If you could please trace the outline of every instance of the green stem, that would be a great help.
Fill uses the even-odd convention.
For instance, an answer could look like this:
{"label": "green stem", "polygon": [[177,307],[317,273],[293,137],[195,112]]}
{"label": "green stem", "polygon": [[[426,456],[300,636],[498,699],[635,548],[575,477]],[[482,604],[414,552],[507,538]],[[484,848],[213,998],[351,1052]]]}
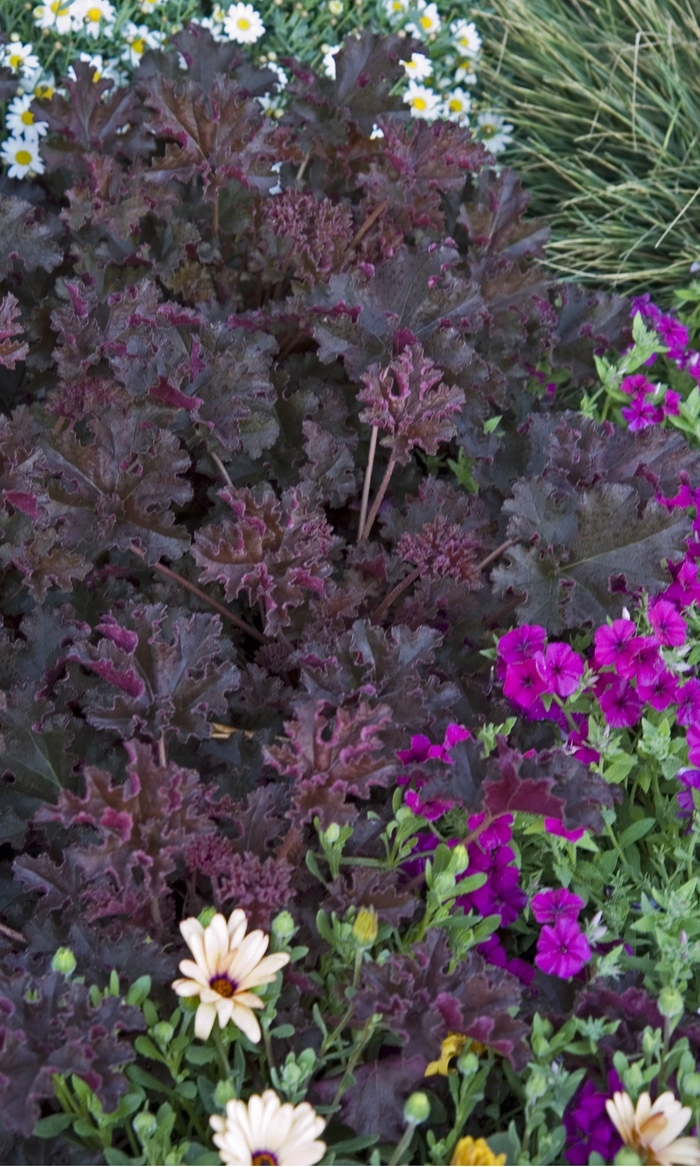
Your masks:
{"label": "green stem", "polygon": [[411,1143],[417,1123],[409,1121],[406,1128],[389,1161],[389,1167],[394,1167],[402,1162]]}
{"label": "green stem", "polygon": [[363,1027],[358,1039],[358,1045],[349,1060],[331,1105],[333,1108],[337,1107],[345,1091],[349,1085],[349,1079],[353,1072],[370,1038],[374,1028],[374,1018],[370,1016]]}
{"label": "green stem", "polygon": [[229,1080],[231,1073],[227,1053],[223,1043],[220,1026],[217,1019],[213,1031],[213,1037],[216,1050],[225,1080]]}

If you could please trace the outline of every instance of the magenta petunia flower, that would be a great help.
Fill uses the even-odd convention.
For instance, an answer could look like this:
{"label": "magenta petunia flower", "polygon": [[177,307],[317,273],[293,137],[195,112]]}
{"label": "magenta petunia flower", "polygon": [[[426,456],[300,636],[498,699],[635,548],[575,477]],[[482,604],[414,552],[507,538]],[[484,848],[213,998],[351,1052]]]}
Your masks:
{"label": "magenta petunia flower", "polygon": [[627,680],[619,679],[598,699],[607,723],[614,728],[626,728],[636,724],[641,714],[642,704],[635,689]]}
{"label": "magenta petunia flower", "polygon": [[638,684],[638,692],[641,700],[647,703],[660,712],[667,708],[675,701],[677,692],[676,677],[665,669],[655,677],[653,683],[649,685]]}
{"label": "magenta petunia flower", "polygon": [[676,694],[677,708],[676,715],[678,724],[686,727],[700,721],[700,682],[695,678],[691,678],[684,684],[677,687]]}
{"label": "magenta petunia flower", "polygon": [[582,658],[566,644],[557,642],[549,645],[544,653],[538,653],[535,659],[539,674],[546,686],[546,692],[554,694],[560,697],[567,697],[573,694],[577,689],[585,667]]}
{"label": "magenta petunia flower", "polygon": [[659,643],[655,637],[651,636],[633,638],[628,644],[630,656],[618,662],[617,672],[620,677],[629,680],[635,679],[646,685],[651,685],[659,673],[663,670],[664,662],[659,650]]}
{"label": "magenta petunia flower", "polygon": [[[575,842],[581,839],[585,833],[586,828],[566,829],[560,821],[554,818],[544,817],[544,824],[545,831],[556,836],[564,838],[571,842]],[[596,756],[591,760],[599,761],[599,755],[594,751],[591,750],[588,752]]]}
{"label": "magenta petunia flower", "polygon": [[567,1134],[566,1159],[571,1166],[588,1164],[592,1153],[596,1153],[605,1163],[612,1163],[622,1144],[622,1140],[606,1112],[606,1101],[619,1086],[619,1079],[613,1071],[614,1083],[603,1093],[590,1078],[585,1081],[562,1118]]}
{"label": "magenta petunia flower", "polygon": [[621,391],[633,397],[644,396],[655,393],[655,386],[642,374],[635,374],[624,377],[620,386]]}
{"label": "magenta petunia flower", "polygon": [[546,691],[546,686],[540,674],[535,659],[529,659],[524,661],[508,664],[503,689],[504,695],[517,704],[524,707],[531,705],[540,695]]}
{"label": "magenta petunia flower", "polygon": [[685,769],[678,772],[676,776],[678,781],[682,788],[677,794],[677,800],[681,817],[694,814],[695,804],[693,794],[693,790],[700,790],[700,770]]}
{"label": "magenta petunia flower", "polygon": [[689,344],[689,331],[680,321],[669,315],[659,315],[654,322],[654,328],[669,351],[668,355],[674,360],[676,356],[680,356]]}
{"label": "magenta petunia flower", "polygon": [[530,902],[536,921],[541,924],[554,924],[559,919],[565,919],[577,920],[579,913],[584,906],[584,901],[578,896],[564,888],[545,889],[537,893]]}
{"label": "magenta petunia flower", "polygon": [[544,651],[546,640],[546,629],[540,626],[524,624],[505,634],[498,642],[498,656],[506,664],[523,662],[533,657],[539,652]]}
{"label": "magenta petunia flower", "polygon": [[507,846],[498,846],[484,852],[481,848],[472,844],[468,849],[469,855],[469,867],[465,875],[470,875],[476,872],[484,872],[490,877],[514,861],[515,855],[511,847]]}
{"label": "magenta petunia flower", "polygon": [[687,628],[686,622],[676,610],[674,605],[666,599],[656,599],[649,606],[649,619],[659,644],[664,646],[679,647],[685,643]]}
{"label": "magenta petunia flower", "polygon": [[664,416],[678,416],[680,409],[680,404],[682,399],[680,394],[667,388],[664,399],[661,404],[661,408]]}
{"label": "magenta petunia flower", "polygon": [[626,659],[629,655],[628,645],[630,640],[636,635],[636,628],[633,622],[627,619],[620,619],[613,622],[611,626],[605,625],[598,628],[595,633],[594,640],[595,653],[594,658],[596,667],[612,666],[616,668],[621,657]]}
{"label": "magenta petunia flower", "polygon": [[629,406],[623,406],[621,410],[622,415],[628,423],[628,427],[631,432],[638,432],[652,425],[660,423],[663,419],[663,411],[642,397],[638,397],[633,399]]}
{"label": "magenta petunia flower", "polygon": [[497,872],[480,888],[466,896],[457,898],[456,902],[458,906],[470,906],[481,916],[499,915],[501,926],[506,926],[514,921],[527,902],[527,896],[518,885],[519,873],[517,867],[509,866]]}
{"label": "magenta petunia flower", "polygon": [[687,739],[689,760],[693,766],[700,766],[700,726],[693,724],[688,727],[687,732]]}
{"label": "magenta petunia flower", "polygon": [[454,723],[450,723],[446,729],[443,744],[443,749],[448,750],[453,746],[462,741],[471,739],[472,735],[469,729]]}
{"label": "magenta petunia flower", "polygon": [[404,802],[414,814],[419,815],[431,822],[435,821],[454,808],[455,804],[454,800],[444,799],[435,799],[423,800],[417,791],[409,790],[405,796]]}
{"label": "magenta petunia flower", "polygon": [[568,979],[578,973],[591,958],[591,951],[588,941],[575,920],[567,917],[559,917],[554,924],[543,926],[537,944],[536,965],[546,974],[556,976],[562,979]]}

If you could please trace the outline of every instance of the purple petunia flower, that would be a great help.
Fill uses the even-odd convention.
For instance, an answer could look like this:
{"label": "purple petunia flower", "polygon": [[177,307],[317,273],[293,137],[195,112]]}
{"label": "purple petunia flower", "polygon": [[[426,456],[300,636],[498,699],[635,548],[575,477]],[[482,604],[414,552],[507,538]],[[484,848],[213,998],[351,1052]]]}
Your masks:
{"label": "purple petunia flower", "polygon": [[466,909],[471,908],[483,917],[499,914],[501,926],[506,926],[514,921],[527,902],[527,896],[518,885],[519,871],[515,866],[508,866],[493,874],[483,886],[467,896],[459,897],[455,902]]}
{"label": "purple petunia flower", "polygon": [[573,694],[577,689],[584,672],[584,663],[581,657],[565,643],[554,643],[549,645],[544,653],[538,653],[535,660],[539,674],[546,687],[546,692],[562,697],[567,697]]}
{"label": "purple petunia flower", "polygon": [[619,678],[606,692],[599,697],[599,702],[607,724],[614,728],[627,728],[636,724],[641,714],[642,705],[635,688],[627,681]]}
{"label": "purple petunia flower", "polygon": [[591,958],[591,950],[587,939],[581,931],[576,921],[566,917],[559,917],[553,925],[544,925],[538,939],[535,963],[544,973],[564,979],[568,979],[578,973]]}
{"label": "purple petunia flower", "polygon": [[[546,832],[553,835],[564,838],[571,842],[575,842],[581,839],[584,835],[586,831],[585,827],[570,829],[565,828],[559,820],[552,818],[544,817],[544,827]],[[599,761],[599,756],[596,751],[589,750],[588,753],[595,756],[588,760],[595,761]]]}
{"label": "purple petunia flower", "polygon": [[621,391],[632,397],[644,396],[655,393],[655,387],[643,374],[635,374],[624,377],[620,385]]}
{"label": "purple petunia flower", "polygon": [[691,678],[683,684],[677,687],[676,694],[677,707],[676,716],[678,724],[686,727],[700,721],[700,682],[695,678]]}
{"label": "purple petunia flower", "polygon": [[664,398],[661,404],[661,408],[664,416],[678,416],[682,399],[680,394],[667,388]]}
{"label": "purple petunia flower", "polygon": [[636,627],[630,619],[620,619],[613,622],[612,626],[605,625],[598,628],[595,633],[594,639],[595,653],[594,658],[596,667],[610,666],[617,668],[619,661],[628,659],[631,654],[628,647],[629,643],[636,635]]}
{"label": "purple petunia flower", "polygon": [[654,329],[659,335],[669,351],[667,355],[672,359],[682,355],[689,343],[689,331],[679,320],[669,315],[659,315],[654,322]]}
{"label": "purple petunia flower", "polygon": [[692,723],[687,729],[687,739],[689,760],[693,766],[700,766],[700,727]]}
{"label": "purple petunia flower", "polygon": [[638,397],[633,399],[629,406],[623,406],[621,410],[622,415],[628,423],[628,427],[631,432],[638,432],[652,425],[660,423],[663,419],[663,411],[642,397]]}
{"label": "purple petunia flower", "polygon": [[677,800],[680,812],[683,817],[692,815],[695,808],[695,804],[693,794],[693,790],[700,790],[700,771],[689,769],[678,771],[676,777],[682,788],[677,794]]}
{"label": "purple petunia flower", "polygon": [[597,1089],[594,1083],[588,1078],[574,1098],[569,1108],[564,1114],[563,1121],[567,1134],[566,1158],[572,1166],[588,1164],[592,1153],[596,1153],[606,1163],[612,1163],[623,1142],[606,1112],[606,1100],[618,1086],[617,1081],[609,1085],[609,1092],[603,1092]]}
{"label": "purple petunia flower", "polygon": [[675,676],[668,671],[664,670],[655,677],[653,683],[648,685],[639,684],[638,691],[641,700],[649,704],[655,709],[661,711],[667,708],[676,698],[677,688]]}
{"label": "purple petunia flower", "polygon": [[[510,813],[500,816],[491,823],[479,834],[478,845],[485,851],[498,847],[505,846],[511,841],[513,817]],[[485,816],[483,812],[469,818],[468,825],[469,831],[474,831],[483,823]]]}
{"label": "purple petunia flower", "polygon": [[576,921],[579,913],[584,906],[584,901],[576,895],[563,888],[556,889],[546,889],[537,893],[530,902],[536,921],[541,924],[554,924],[559,919],[568,919]]}
{"label": "purple petunia flower", "polygon": [[509,663],[506,668],[506,675],[503,687],[504,695],[516,704],[526,707],[532,704],[540,695],[546,691],[546,686],[541,676],[535,659],[533,658],[520,662]]}
{"label": "purple petunia flower", "polygon": [[498,642],[498,655],[500,660],[506,664],[521,662],[532,658],[539,652],[544,651],[546,640],[546,629],[540,626],[524,624],[503,635]]}
{"label": "purple petunia flower", "polygon": [[680,647],[685,643],[687,628],[686,622],[676,610],[673,604],[665,599],[657,599],[649,605],[649,619],[659,644],[665,646]]}
{"label": "purple petunia flower", "polygon": [[644,684],[649,685],[653,683],[658,673],[662,671],[664,666],[663,659],[659,651],[659,644],[655,637],[649,636],[639,636],[631,639],[628,643],[628,655],[618,661],[617,672],[620,677],[627,680],[635,679]]}

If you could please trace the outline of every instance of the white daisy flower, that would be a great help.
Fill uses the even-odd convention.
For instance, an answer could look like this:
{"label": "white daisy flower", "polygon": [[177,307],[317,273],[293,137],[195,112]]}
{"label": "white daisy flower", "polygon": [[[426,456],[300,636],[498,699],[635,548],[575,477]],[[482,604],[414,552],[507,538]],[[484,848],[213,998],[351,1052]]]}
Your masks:
{"label": "white daisy flower", "polygon": [[37,142],[39,138],[47,133],[48,127],[47,123],[43,121],[36,121],[30,107],[34,99],[33,93],[28,95],[15,97],[10,103],[6,120],[7,129],[14,135],[18,137],[24,137],[25,141]]}
{"label": "white daisy flower", "polygon": [[481,38],[474,23],[463,19],[454,22],[449,26],[456,46],[464,58],[474,58],[478,56],[482,46]]}
{"label": "white daisy flower", "polygon": [[455,79],[458,83],[471,85],[475,84],[477,80],[477,76],[473,69],[474,60],[466,59],[460,60],[455,71]]}
{"label": "white daisy flower", "polygon": [[462,89],[458,87],[444,97],[443,115],[445,118],[463,125],[469,125],[469,114],[471,103],[471,95],[467,93]]}
{"label": "white daisy flower", "polygon": [[294,1107],[290,1102],[282,1104],[277,1094],[269,1088],[261,1095],[252,1095],[247,1103],[234,1099],[227,1103],[226,1116],[212,1115],[209,1122],[214,1129],[213,1142],[218,1148],[223,1163],[235,1167],[258,1164],[280,1167],[317,1164],[326,1152],[326,1144],[318,1139],[327,1124],[306,1101]]}
{"label": "white daisy flower", "polygon": [[251,4],[237,3],[229,7],[224,24],[225,30],[230,40],[243,44],[252,44],[261,38],[265,31],[265,27],[258,13]]}
{"label": "white daisy flower", "polygon": [[43,174],[45,168],[40,156],[37,141],[28,140],[24,138],[10,137],[0,146],[0,159],[4,164],[9,166],[8,174],[9,178],[23,178],[31,174]]}
{"label": "white daisy flower", "polygon": [[663,1165],[684,1164],[689,1165],[700,1164],[700,1144],[695,1137],[678,1137],[691,1119],[692,1111],[690,1107],[682,1107],[671,1091],[663,1093],[652,1105],[650,1096],[646,1091],[640,1095],[635,1108],[627,1092],[615,1092],[612,1100],[606,1100],[606,1110],[625,1144],[636,1152],[642,1162]]}
{"label": "white daisy flower", "polygon": [[274,73],[277,78],[279,87],[284,88],[288,85],[289,79],[287,74],[284,69],[273,61],[269,60],[267,63],[266,67]]}
{"label": "white daisy flower", "polygon": [[214,40],[219,41],[226,41],[229,39],[224,31],[223,23],[217,21],[212,17],[203,17],[198,21],[199,25],[207,29],[211,34]]}
{"label": "white daisy flower", "polygon": [[154,49],[160,46],[164,38],[162,34],[150,29],[144,25],[137,26],[132,22],[127,22],[122,29],[121,35],[126,43],[121,54],[121,58],[133,67],[138,66],[142,56],[149,49]]}
{"label": "white daisy flower", "polygon": [[149,15],[153,13],[156,9],[160,7],[162,0],[140,0],[139,7],[142,14]]}
{"label": "white daisy flower", "polygon": [[24,78],[31,76],[32,72],[40,68],[39,58],[32,51],[32,45],[19,42],[12,42],[0,48],[0,64],[11,69],[14,73],[18,73]]}
{"label": "white daisy flower", "polygon": [[114,23],[116,14],[113,5],[107,0],[74,0],[73,6],[74,26],[76,30],[81,30],[96,39],[103,33],[109,33]]}
{"label": "white daisy flower", "polygon": [[222,1029],[232,1020],[251,1042],[260,1042],[261,1030],[253,1009],[263,1009],[264,1003],[251,989],[273,982],[277,973],[289,960],[289,954],[280,953],[264,956],[270,938],[258,929],[246,936],[247,920],[244,910],[235,909],[227,922],[222,914],[216,913],[206,928],[194,917],[181,921],[180,930],[195,959],[182,961],[179,967],[184,977],[173,982],[173,988],[179,996],[199,998],[194,1027],[195,1036],[203,1040],[208,1039],[217,1018]]}
{"label": "white daisy flower", "polygon": [[401,61],[407,77],[415,81],[421,81],[431,76],[433,72],[433,67],[428,57],[421,53],[413,53],[409,61]]}
{"label": "white daisy flower", "polygon": [[283,115],[284,109],[279,95],[271,95],[261,95],[256,98],[265,113],[269,116],[276,119]]}
{"label": "white daisy flower", "polygon": [[371,141],[372,140],[384,138],[384,131],[375,123],[369,136]]}
{"label": "white daisy flower", "polygon": [[333,80],[336,80],[336,67],[335,56],[340,50],[341,45],[333,46],[321,46],[325,49],[322,61],[322,66],[325,76]]}
{"label": "white daisy flower", "polygon": [[[79,54],[79,60],[88,64],[93,68],[93,82],[97,82],[103,78],[112,80],[116,84],[120,84],[124,81],[125,77],[124,73],[119,69],[115,61],[109,60],[105,61],[101,54],[91,54],[83,52]],[[74,69],[71,65],[68,70],[68,74],[73,80],[77,79]]]}
{"label": "white daisy flower", "polygon": [[409,8],[409,0],[385,0],[385,10],[388,17],[391,18],[397,19],[403,16]]}
{"label": "white daisy flower", "polygon": [[478,115],[476,123],[477,138],[489,149],[492,154],[497,154],[506,148],[512,140],[513,125],[505,122],[503,117],[492,112],[485,112]]}
{"label": "white daisy flower", "polygon": [[440,101],[439,96],[432,90],[411,80],[402,100],[411,107],[412,117],[429,120],[439,116]]}
{"label": "white daisy flower", "polygon": [[439,32],[441,25],[439,14],[435,3],[424,4],[420,5],[418,14],[416,20],[411,22],[406,25],[406,31],[418,37],[433,37]]}
{"label": "white daisy flower", "polygon": [[53,96],[55,92],[55,80],[53,76],[45,76],[40,80],[35,82],[33,86],[33,97],[42,100],[50,100]]}
{"label": "white daisy flower", "polygon": [[34,9],[34,20],[39,29],[54,29],[60,35],[68,33],[73,28],[72,5],[71,0],[51,0],[49,4],[40,5]]}

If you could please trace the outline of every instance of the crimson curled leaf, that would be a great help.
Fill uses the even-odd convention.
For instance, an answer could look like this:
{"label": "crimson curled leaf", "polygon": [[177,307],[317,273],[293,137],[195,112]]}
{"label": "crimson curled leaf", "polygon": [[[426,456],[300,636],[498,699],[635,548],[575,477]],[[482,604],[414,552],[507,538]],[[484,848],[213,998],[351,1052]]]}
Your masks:
{"label": "crimson curled leaf", "polygon": [[96,1093],[106,1111],[114,1111],[128,1084],[120,1069],[135,1059],[132,1047],[124,1035],[141,1031],[146,1027],[140,1010],[125,1005],[119,997],[109,996],[96,1007],[91,1002],[87,985],[75,980],[69,982],[57,971],[38,979],[24,973],[11,977],[0,975],[0,1115],[7,1128],[26,1138],[32,1133],[40,1114],[40,1102],[54,1097],[53,1074],[77,1075]]}
{"label": "crimson curled leaf", "polygon": [[408,463],[412,449],[418,447],[430,455],[436,455],[440,441],[449,441],[455,434],[454,417],[465,403],[464,391],[456,386],[449,387],[441,381],[442,370],[425,356],[421,344],[412,344],[406,348],[382,370],[378,365],[371,366],[363,376],[364,388],[358,392],[358,398],[366,407],[360,415],[360,420],[378,428],[384,435],[380,442],[391,449],[391,458],[400,465]]}
{"label": "crimson curled leaf", "polygon": [[154,112],[148,125],[150,133],[168,140],[164,155],[153,159],[147,176],[151,182],[161,184],[177,180],[187,182],[195,174],[201,174],[205,192],[213,183],[216,189],[232,179],[261,191],[269,191],[279,180],[273,167],[278,160],[300,160],[300,149],[288,141],[289,135],[264,114],[256,100],[243,97],[239,83],[220,75],[216,76],[206,96],[200,84],[188,80],[178,84],[157,73],[144,83],[147,104]]}
{"label": "crimson curled leaf", "polygon": [[328,553],[339,543],[321,510],[313,508],[304,487],[289,489],[279,501],[271,487],[267,486],[254,492],[247,488],[221,491],[220,496],[233,512],[234,518],[215,526],[207,526],[198,531],[192,551],[193,557],[202,570],[200,577],[202,584],[217,580],[222,583],[228,600],[234,599],[243,590],[247,591],[251,605],[261,601],[265,612],[265,632],[274,637],[290,620],[290,609],[303,604],[305,591],[322,596],[332,568]]}
{"label": "crimson curled leaf", "polygon": [[103,680],[87,689],[84,707],[88,722],[97,728],[115,730],[125,739],[137,734],[157,741],[170,729],[184,742],[191,737],[206,738],[210,733],[209,714],[223,716],[227,709],[226,693],[238,688],[241,679],[237,667],[224,659],[230,642],[221,640],[221,617],[196,612],[188,618],[169,612],[164,604],[154,605],[133,605],[117,619],[111,614],[104,615],[97,631],[103,635],[96,647],[84,640],[71,648],[66,659],[78,661]]}
{"label": "crimson curled leaf", "polygon": [[340,708],[333,714],[325,701],[298,703],[294,722],[284,723],[288,741],[280,746],[264,747],[265,760],[279,772],[294,779],[290,820],[294,826],[301,827],[318,815],[323,830],[332,822],[345,823],[356,818],[357,808],[347,801],[349,797],[368,799],[372,786],[386,787],[397,773],[398,765],[394,752],[385,746],[380,735],[392,722],[391,709],[385,705],[372,706],[363,700],[353,709]]}
{"label": "crimson curled leaf", "polygon": [[189,537],[182,525],[176,525],[171,506],[184,504],[191,497],[192,487],[182,476],[189,467],[190,459],[175,434],[163,429],[149,428],[141,423],[139,411],[131,403],[125,408],[107,410],[87,423],[93,441],[84,445],[73,431],[53,435],[52,445],[46,447],[46,456],[53,478],[50,487],[53,517],[60,525],[60,539],[64,546],[84,552],[114,547],[126,551],[134,543],[144,550],[146,563],[154,563],[163,555],[178,559],[189,547]]}
{"label": "crimson curled leaf", "polygon": [[13,369],[16,363],[25,359],[28,351],[28,344],[15,338],[23,334],[23,329],[17,318],[20,314],[16,297],[9,292],[0,302],[0,366]]}
{"label": "crimson curled leaf", "polygon": [[167,876],[174,870],[176,859],[193,835],[214,832],[215,825],[208,812],[210,791],[202,785],[196,771],[183,769],[172,763],[156,764],[151,745],[134,741],[124,743],[129,759],[126,781],[120,786],[109,772],[95,767],[85,767],[85,795],[62,791],[56,808],[41,808],[36,822],[60,821],[67,829],[79,823],[89,824],[97,831],[98,841],[92,846],[73,845],[71,851],[89,882],[108,875],[115,883],[117,893],[131,887],[134,870],[140,870],[144,889],[156,900],[165,890]]}

